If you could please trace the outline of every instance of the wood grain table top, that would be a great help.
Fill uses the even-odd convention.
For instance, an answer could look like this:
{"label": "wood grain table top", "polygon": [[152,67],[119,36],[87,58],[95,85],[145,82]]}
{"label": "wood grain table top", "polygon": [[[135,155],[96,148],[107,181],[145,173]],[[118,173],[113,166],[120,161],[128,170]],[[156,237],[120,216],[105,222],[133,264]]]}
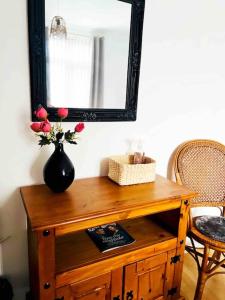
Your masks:
{"label": "wood grain table top", "polygon": [[64,225],[102,217],[109,215],[115,215],[132,211],[136,211],[154,207],[158,205],[166,205],[167,209],[177,208],[181,206],[181,200],[193,198],[196,194],[186,188],[157,175],[155,182],[143,184],[126,186],[119,186],[107,177],[97,177],[75,180],[68,190],[62,193],[54,193],[45,185],[37,185],[22,187],[21,194],[23,201],[32,229],[36,230]]}

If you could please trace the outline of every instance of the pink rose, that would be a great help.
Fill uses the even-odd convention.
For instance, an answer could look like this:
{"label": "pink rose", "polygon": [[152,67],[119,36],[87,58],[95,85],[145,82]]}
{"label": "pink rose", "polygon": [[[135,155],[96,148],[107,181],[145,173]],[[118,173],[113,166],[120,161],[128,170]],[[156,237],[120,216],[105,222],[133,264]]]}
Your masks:
{"label": "pink rose", "polygon": [[66,108],[59,108],[57,112],[57,113],[59,117],[59,118],[63,119],[67,117],[68,115],[68,109]]}
{"label": "pink rose", "polygon": [[51,125],[49,121],[48,120],[44,120],[46,121],[41,122],[40,129],[42,132],[47,133],[51,131]]}
{"label": "pink rose", "polygon": [[37,122],[35,122],[30,125],[31,129],[35,132],[40,132],[41,130],[41,123]]}
{"label": "pink rose", "polygon": [[46,110],[42,107],[39,107],[34,113],[38,119],[43,120],[45,120],[47,118],[48,114]]}
{"label": "pink rose", "polygon": [[84,128],[84,126],[85,128],[84,123],[78,123],[75,127],[74,131],[77,132],[81,132]]}

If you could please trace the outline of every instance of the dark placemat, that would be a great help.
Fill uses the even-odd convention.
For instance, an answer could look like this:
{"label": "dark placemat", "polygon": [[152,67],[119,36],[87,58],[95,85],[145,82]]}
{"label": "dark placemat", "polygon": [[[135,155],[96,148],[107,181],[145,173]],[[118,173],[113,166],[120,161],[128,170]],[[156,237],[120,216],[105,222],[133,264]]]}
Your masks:
{"label": "dark placemat", "polygon": [[219,216],[200,216],[195,219],[195,224],[197,229],[206,236],[213,239],[218,241],[225,242],[225,217]]}

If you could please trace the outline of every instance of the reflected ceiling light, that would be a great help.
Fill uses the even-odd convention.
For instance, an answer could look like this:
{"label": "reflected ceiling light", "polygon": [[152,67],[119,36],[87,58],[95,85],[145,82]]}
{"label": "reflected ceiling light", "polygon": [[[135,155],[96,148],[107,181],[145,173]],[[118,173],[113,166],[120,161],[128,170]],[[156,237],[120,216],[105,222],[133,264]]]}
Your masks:
{"label": "reflected ceiling light", "polygon": [[67,32],[65,20],[62,17],[58,16],[54,16],[51,23],[50,33],[50,37],[63,39],[64,38],[65,40],[67,36]]}

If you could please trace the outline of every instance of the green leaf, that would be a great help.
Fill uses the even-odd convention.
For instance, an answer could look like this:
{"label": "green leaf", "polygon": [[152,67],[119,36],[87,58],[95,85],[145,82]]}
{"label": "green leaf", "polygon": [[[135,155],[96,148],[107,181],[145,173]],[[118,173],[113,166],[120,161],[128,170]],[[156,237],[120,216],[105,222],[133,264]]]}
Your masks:
{"label": "green leaf", "polygon": [[66,133],[65,131],[65,139],[68,143],[72,144],[76,144],[78,143],[74,140],[75,138],[75,133],[70,131],[69,129]]}
{"label": "green leaf", "polygon": [[73,144],[77,144],[77,142],[71,140],[67,140],[68,143]]}
{"label": "green leaf", "polygon": [[51,140],[49,140],[47,136],[43,135],[38,136],[40,137],[39,143],[38,143],[42,148],[42,146],[51,144]]}
{"label": "green leaf", "polygon": [[65,138],[68,142],[68,140],[72,140],[74,138],[74,134],[72,131],[71,133],[69,129],[66,133],[65,131]]}

